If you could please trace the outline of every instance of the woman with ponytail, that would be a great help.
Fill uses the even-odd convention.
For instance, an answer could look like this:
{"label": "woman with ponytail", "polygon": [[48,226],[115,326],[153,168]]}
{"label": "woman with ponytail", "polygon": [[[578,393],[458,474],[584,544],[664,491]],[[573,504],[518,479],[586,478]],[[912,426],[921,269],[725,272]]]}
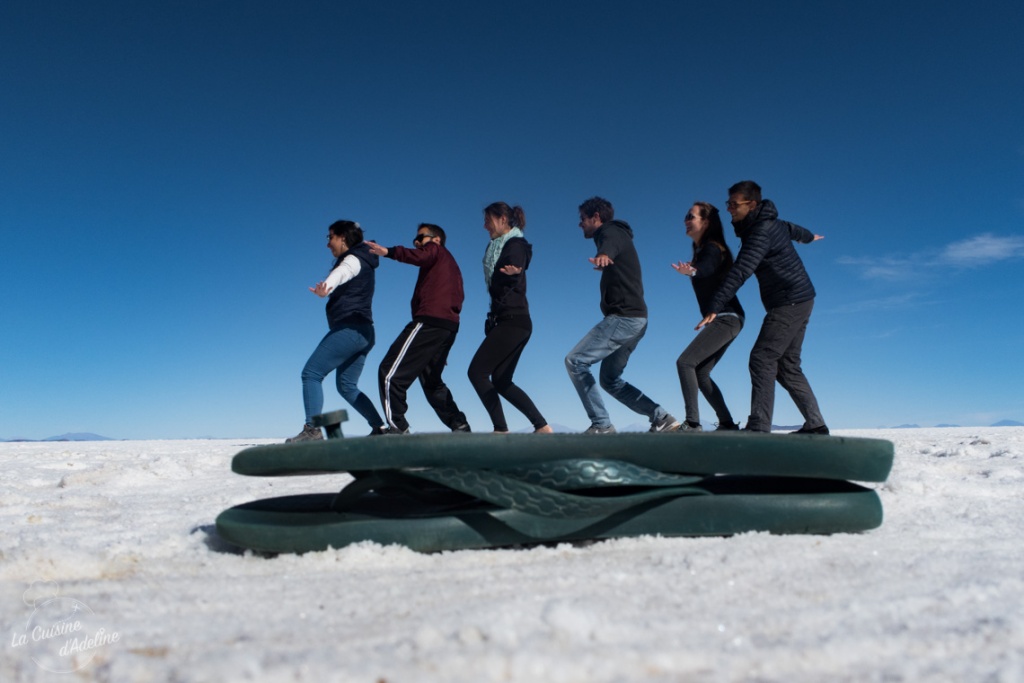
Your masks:
{"label": "woman with ponytail", "polygon": [[[709,375],[743,327],[744,311],[735,295],[712,322],[704,327],[678,358],[677,367],[686,409],[686,419],[678,431],[702,431],[698,407],[698,389],[715,411],[718,418],[718,430],[735,430],[739,428],[733,419],[719,388]],[[691,278],[693,287],[702,316],[707,316],[711,300],[733,263],[733,256],[725,241],[722,223],[717,208],[707,202],[696,202],[684,218],[686,233],[693,241],[693,255],[690,262],[671,264],[676,271]]]}
{"label": "woman with ponytail", "polygon": [[553,431],[527,394],[513,382],[513,375],[520,357],[532,333],[532,324],[526,294],[526,274],[532,255],[532,246],[524,239],[525,217],[522,207],[511,207],[503,202],[494,202],[484,209],[484,227],[491,238],[483,260],[484,277],[490,296],[490,308],[485,325],[485,338],[469,365],[468,376],[490,417],[496,433],[507,433],[508,429],[500,399],[504,398],[529,419],[536,433],[549,433]]}

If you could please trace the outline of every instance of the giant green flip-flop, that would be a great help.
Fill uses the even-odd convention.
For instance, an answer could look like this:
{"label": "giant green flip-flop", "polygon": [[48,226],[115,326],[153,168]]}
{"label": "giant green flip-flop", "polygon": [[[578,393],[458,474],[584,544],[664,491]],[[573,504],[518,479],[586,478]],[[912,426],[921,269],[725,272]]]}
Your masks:
{"label": "giant green flip-flop", "polygon": [[893,448],[889,441],[796,435],[761,435],[735,432],[601,435],[435,434],[346,439],[255,447],[234,456],[232,470],[257,477],[349,472],[356,478],[339,493],[293,496],[257,501],[225,510],[217,519],[218,534],[233,544],[264,551],[301,552],[365,541],[401,544],[422,552],[643,535],[726,535],[749,531],[781,533],[831,533],[864,531],[882,523],[881,503],[874,491],[846,481],[884,481],[892,466]]}

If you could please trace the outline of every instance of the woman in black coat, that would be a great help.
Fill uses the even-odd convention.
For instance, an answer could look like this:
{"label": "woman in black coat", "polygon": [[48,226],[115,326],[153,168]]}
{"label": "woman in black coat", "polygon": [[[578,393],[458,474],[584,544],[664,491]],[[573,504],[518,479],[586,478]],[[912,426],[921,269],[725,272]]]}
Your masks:
{"label": "woman in black coat", "polygon": [[[734,421],[718,386],[711,378],[710,373],[742,329],[744,321],[744,312],[737,298],[733,296],[711,324],[705,326],[678,358],[677,367],[686,409],[686,419],[678,431],[701,431],[698,403],[698,389],[716,412],[719,430],[735,430],[739,427]],[[717,208],[706,202],[695,202],[684,219],[687,235],[693,240],[693,256],[690,262],[673,264],[673,268],[682,274],[691,277],[694,291],[702,315],[706,315],[712,298],[733,263],[733,256],[725,241],[722,223]]]}
{"label": "woman in black coat", "polygon": [[549,433],[553,431],[527,394],[513,382],[513,375],[520,357],[533,331],[526,294],[526,274],[532,255],[532,246],[524,239],[525,216],[521,206],[511,207],[503,202],[495,202],[484,209],[484,226],[491,238],[483,260],[485,281],[490,295],[490,309],[485,325],[485,338],[469,365],[468,376],[490,417],[496,433],[507,433],[508,429],[500,399],[504,398],[529,419],[536,433]]}

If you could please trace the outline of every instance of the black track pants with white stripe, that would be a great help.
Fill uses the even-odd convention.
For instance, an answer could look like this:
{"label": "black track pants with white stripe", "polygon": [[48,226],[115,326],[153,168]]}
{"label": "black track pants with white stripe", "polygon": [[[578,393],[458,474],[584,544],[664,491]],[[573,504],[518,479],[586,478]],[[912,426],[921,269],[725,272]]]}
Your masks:
{"label": "black track pants with white stripe", "polygon": [[450,429],[467,423],[465,415],[460,411],[442,377],[449,353],[457,333],[447,329],[413,321],[408,324],[389,349],[380,365],[378,373],[380,395],[385,420],[390,427],[399,431],[406,431],[410,427],[405,417],[408,407],[406,398],[408,388],[415,379],[419,379],[427,400],[441,421]]}

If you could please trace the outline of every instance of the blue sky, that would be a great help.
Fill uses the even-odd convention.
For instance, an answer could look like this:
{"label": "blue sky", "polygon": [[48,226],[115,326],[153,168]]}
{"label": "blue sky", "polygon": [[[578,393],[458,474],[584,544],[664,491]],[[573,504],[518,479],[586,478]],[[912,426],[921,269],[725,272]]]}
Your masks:
{"label": "blue sky", "polygon": [[[582,239],[576,207],[587,196],[604,195],[633,227],[645,274],[651,323],[624,376],[679,416],[684,410],[674,364],[700,318],[689,282],[669,267],[691,253],[681,220],[694,199],[723,205],[732,182],[754,178],[787,218],[827,238],[798,248],[819,294],[805,344],[804,367],[832,428],[1024,420],[1022,315],[1024,246],[1024,6],[1019,2],[470,2],[74,2],[11,0],[0,5],[0,285],[4,331],[0,349],[0,438],[38,438],[85,430],[119,438],[278,437],[301,429],[300,369],[326,329],[323,302],[306,290],[330,270],[325,228],[339,217],[359,221],[375,242],[409,245],[420,220],[441,224],[464,274],[468,296],[446,379],[477,431],[491,426],[464,373],[481,337],[487,304],[480,264],[487,241],[480,210],[494,200],[523,205],[535,253],[529,285],[535,332],[516,377],[551,422],[582,430],[589,424],[564,369],[563,356],[600,318],[592,242]],[[408,317],[415,268],[385,260],[378,273],[375,313],[378,340],[360,384],[376,399],[376,366]],[[750,408],[747,356],[764,312],[752,280],[739,291],[749,322],[714,374],[737,418]],[[415,432],[443,429],[414,386],[409,417]],[[799,414],[780,389],[774,422],[799,424]],[[609,401],[613,421],[621,427],[644,420]],[[326,409],[346,407],[327,378]],[[525,418],[508,408],[511,429],[528,427]]]}

